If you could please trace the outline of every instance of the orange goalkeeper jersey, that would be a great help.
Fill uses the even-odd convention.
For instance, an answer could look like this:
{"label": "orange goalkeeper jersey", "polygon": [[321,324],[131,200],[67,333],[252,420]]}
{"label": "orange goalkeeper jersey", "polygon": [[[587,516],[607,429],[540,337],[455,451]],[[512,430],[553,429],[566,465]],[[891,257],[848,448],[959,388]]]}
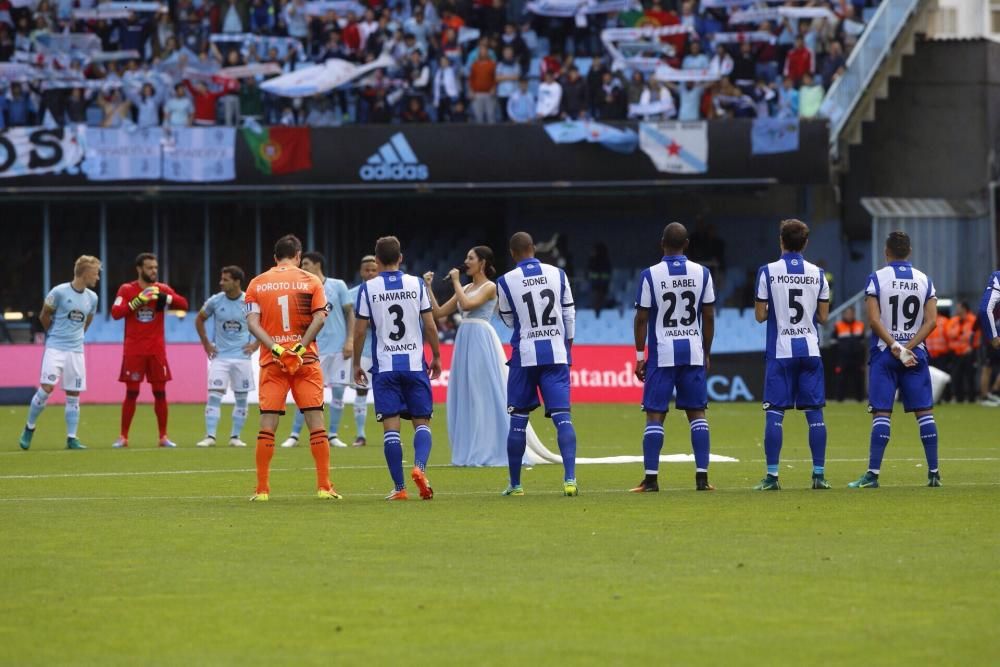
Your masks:
{"label": "orange goalkeeper jersey", "polygon": [[[301,340],[316,313],[327,309],[327,302],[322,283],[315,275],[291,265],[279,265],[252,279],[246,290],[245,299],[247,313],[259,313],[262,328],[278,344],[289,349]],[[318,360],[318,348],[313,340],[308,346],[304,358],[306,362]],[[263,349],[260,355],[260,365],[265,366],[273,362],[273,357]]]}

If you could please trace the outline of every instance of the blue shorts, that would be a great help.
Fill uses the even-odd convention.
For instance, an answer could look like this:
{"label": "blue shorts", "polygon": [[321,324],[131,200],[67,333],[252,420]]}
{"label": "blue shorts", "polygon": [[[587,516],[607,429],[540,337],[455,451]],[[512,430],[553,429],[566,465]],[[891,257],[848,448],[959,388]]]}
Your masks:
{"label": "blue shorts", "polygon": [[667,413],[671,399],[676,388],[676,407],[680,410],[706,410],[708,399],[706,378],[704,366],[684,365],[671,367],[653,367],[648,370],[644,385],[642,405],[642,410],[648,412]]}
{"label": "blue shorts", "polygon": [[546,407],[546,416],[550,416],[553,412],[570,411],[570,370],[566,363],[525,367],[510,365],[507,386],[507,395],[508,413],[527,413],[539,407],[539,391]]}
{"label": "blue shorts", "polygon": [[893,356],[889,349],[873,353],[870,360],[869,377],[869,409],[874,412],[892,412],[897,388],[900,393],[905,412],[929,410],[933,408],[933,394],[927,355],[922,348],[914,351],[918,361],[917,365],[909,368]]}
{"label": "blue shorts", "polygon": [[426,373],[417,371],[388,371],[374,374],[372,384],[374,396],[374,406],[377,421],[381,422],[385,419],[398,416],[404,419],[421,418],[426,419],[431,417],[433,412],[433,400],[430,382]]}
{"label": "blue shorts", "polygon": [[825,404],[825,380],[821,357],[794,357],[796,358],[769,359],[766,362],[764,395],[763,400],[764,409],[777,409],[782,410],[795,408],[802,410],[822,408]]}

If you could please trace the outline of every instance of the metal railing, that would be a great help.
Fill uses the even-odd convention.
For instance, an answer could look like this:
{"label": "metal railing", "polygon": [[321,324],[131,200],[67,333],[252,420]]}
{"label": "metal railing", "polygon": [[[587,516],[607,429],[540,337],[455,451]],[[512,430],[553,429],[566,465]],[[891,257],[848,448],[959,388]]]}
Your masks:
{"label": "metal railing", "polygon": [[865,92],[881,67],[891,53],[894,42],[920,5],[921,0],[883,0],[863,32],[846,62],[845,71],[829,88],[821,105],[820,113],[830,120],[830,156],[837,157],[840,135]]}

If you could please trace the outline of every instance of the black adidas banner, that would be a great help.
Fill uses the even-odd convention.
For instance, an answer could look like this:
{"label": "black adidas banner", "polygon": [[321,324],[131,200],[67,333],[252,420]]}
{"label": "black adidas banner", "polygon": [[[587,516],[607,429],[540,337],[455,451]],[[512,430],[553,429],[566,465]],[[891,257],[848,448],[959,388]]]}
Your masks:
{"label": "black adidas banner", "polygon": [[[707,122],[707,159],[702,173],[680,174],[660,172],[643,149],[623,155],[596,143],[555,143],[542,125],[376,125],[297,130],[308,137],[308,154],[302,153],[304,145],[292,145],[277,132],[250,138],[244,130],[235,132],[232,172],[205,182],[174,183],[125,179],[94,181],[89,170],[81,168],[46,174],[0,174],[0,193],[91,192],[282,191],[290,188],[307,191],[351,191],[448,190],[473,188],[508,189],[548,189],[574,187],[654,187],[674,185],[787,184],[802,185],[828,182],[828,127],[825,121],[801,122],[798,150],[775,154],[752,155],[751,144],[752,120],[733,119]],[[619,123],[614,127],[638,130],[637,123]],[[295,160],[288,159],[294,149]]]}

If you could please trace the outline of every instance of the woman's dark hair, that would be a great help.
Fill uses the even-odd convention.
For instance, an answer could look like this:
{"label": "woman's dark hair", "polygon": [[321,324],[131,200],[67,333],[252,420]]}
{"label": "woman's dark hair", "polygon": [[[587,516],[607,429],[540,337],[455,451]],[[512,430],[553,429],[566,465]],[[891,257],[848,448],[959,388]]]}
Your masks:
{"label": "woman's dark hair", "polygon": [[491,248],[484,245],[474,246],[472,250],[480,260],[485,262],[483,271],[487,278],[492,279],[496,276],[497,273],[494,262],[494,254]]}

